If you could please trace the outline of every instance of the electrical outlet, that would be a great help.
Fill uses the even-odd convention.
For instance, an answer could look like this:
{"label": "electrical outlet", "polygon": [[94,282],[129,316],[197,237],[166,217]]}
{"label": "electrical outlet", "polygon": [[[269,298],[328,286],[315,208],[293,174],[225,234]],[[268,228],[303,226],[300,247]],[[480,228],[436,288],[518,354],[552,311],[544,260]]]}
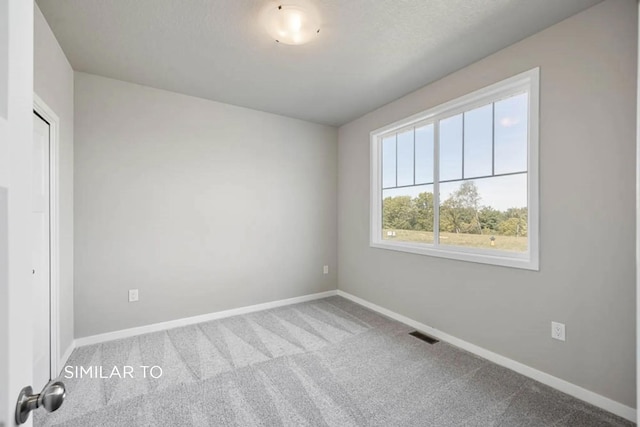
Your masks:
{"label": "electrical outlet", "polygon": [[130,289],[129,292],[129,302],[134,302],[138,301],[139,297],[138,293],[138,289]]}
{"label": "electrical outlet", "polygon": [[325,275],[329,273],[329,267],[328,265],[324,265],[323,270],[323,274],[325,274]]}
{"label": "electrical outlet", "polygon": [[553,339],[559,340],[561,341],[565,341],[566,337],[565,332],[565,325],[561,323],[556,322],[552,322],[551,324],[552,326],[551,335]]}

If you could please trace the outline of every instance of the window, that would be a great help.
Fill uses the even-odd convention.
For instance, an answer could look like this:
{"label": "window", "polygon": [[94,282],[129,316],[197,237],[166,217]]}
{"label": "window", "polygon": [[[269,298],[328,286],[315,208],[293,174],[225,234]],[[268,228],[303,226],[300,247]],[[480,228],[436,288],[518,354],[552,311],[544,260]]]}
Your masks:
{"label": "window", "polygon": [[371,246],[447,258],[536,270],[538,266],[538,117],[539,69],[534,69],[380,129],[371,133]]}

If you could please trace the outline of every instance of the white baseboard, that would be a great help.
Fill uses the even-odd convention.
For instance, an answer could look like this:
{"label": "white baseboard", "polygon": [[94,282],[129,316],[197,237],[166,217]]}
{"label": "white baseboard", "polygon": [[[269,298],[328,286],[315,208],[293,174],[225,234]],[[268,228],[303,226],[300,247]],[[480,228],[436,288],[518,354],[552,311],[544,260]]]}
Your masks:
{"label": "white baseboard", "polygon": [[315,300],[337,295],[337,290],[333,290],[324,292],[297,297],[248,306],[190,317],[184,318],[127,329],[90,336],[78,338],[74,341],[75,347],[79,347],[89,345],[155,332],[209,321],[273,308]]}
{"label": "white baseboard", "polygon": [[64,353],[61,357],[58,364],[58,371],[57,376],[61,373],[65,366],[71,354],[76,347],[76,342],[77,341],[73,340],[68,347]]}
{"label": "white baseboard", "polygon": [[584,401],[635,423],[637,414],[635,409],[559,378],[493,352],[450,335],[404,316],[338,289],[338,295],[370,309],[388,317],[408,325],[418,330],[429,334],[443,341],[472,353],[490,361],[519,373],[574,397]]}

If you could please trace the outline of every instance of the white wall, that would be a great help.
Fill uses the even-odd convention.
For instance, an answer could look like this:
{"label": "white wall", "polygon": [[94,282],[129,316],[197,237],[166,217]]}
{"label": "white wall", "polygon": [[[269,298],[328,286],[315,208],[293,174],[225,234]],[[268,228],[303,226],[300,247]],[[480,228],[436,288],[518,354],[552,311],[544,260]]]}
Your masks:
{"label": "white wall", "polygon": [[[337,129],[329,127],[145,87],[82,73],[75,74],[75,335],[79,337],[281,299],[336,289],[337,203]],[[139,288],[140,302],[127,303],[127,289]],[[324,264],[330,265],[330,275],[323,275]]]}
{"label": "white wall", "polygon": [[73,341],[73,223],[73,139],[74,117],[73,92],[74,78],[73,71],[55,37],[37,5],[35,5],[34,22],[34,91],[56,114],[60,120],[59,134],[59,210],[60,226],[59,230],[60,242],[60,280],[59,299],[60,321],[60,342],[58,360]]}
{"label": "white wall", "polygon": [[[635,1],[608,0],[377,110],[339,129],[339,285],[340,289],[462,339],[588,389],[635,408],[635,218],[634,214],[637,26],[637,5]],[[369,131],[537,66],[541,67],[540,182],[541,244],[540,272],[535,272],[369,248]],[[550,338],[550,321],[566,323],[568,339],[563,343]]]}

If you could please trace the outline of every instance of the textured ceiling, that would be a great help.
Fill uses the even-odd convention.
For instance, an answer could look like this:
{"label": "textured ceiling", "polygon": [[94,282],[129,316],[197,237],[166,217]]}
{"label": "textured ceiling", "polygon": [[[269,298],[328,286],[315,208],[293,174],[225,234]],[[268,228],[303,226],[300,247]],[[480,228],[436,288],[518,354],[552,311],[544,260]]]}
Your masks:
{"label": "textured ceiling", "polygon": [[321,31],[316,40],[304,46],[291,46],[274,43],[259,23],[260,12],[271,1],[255,0],[38,0],[38,4],[75,70],[325,124],[341,125],[595,4],[601,0],[290,0],[287,4],[312,2],[322,19]]}

